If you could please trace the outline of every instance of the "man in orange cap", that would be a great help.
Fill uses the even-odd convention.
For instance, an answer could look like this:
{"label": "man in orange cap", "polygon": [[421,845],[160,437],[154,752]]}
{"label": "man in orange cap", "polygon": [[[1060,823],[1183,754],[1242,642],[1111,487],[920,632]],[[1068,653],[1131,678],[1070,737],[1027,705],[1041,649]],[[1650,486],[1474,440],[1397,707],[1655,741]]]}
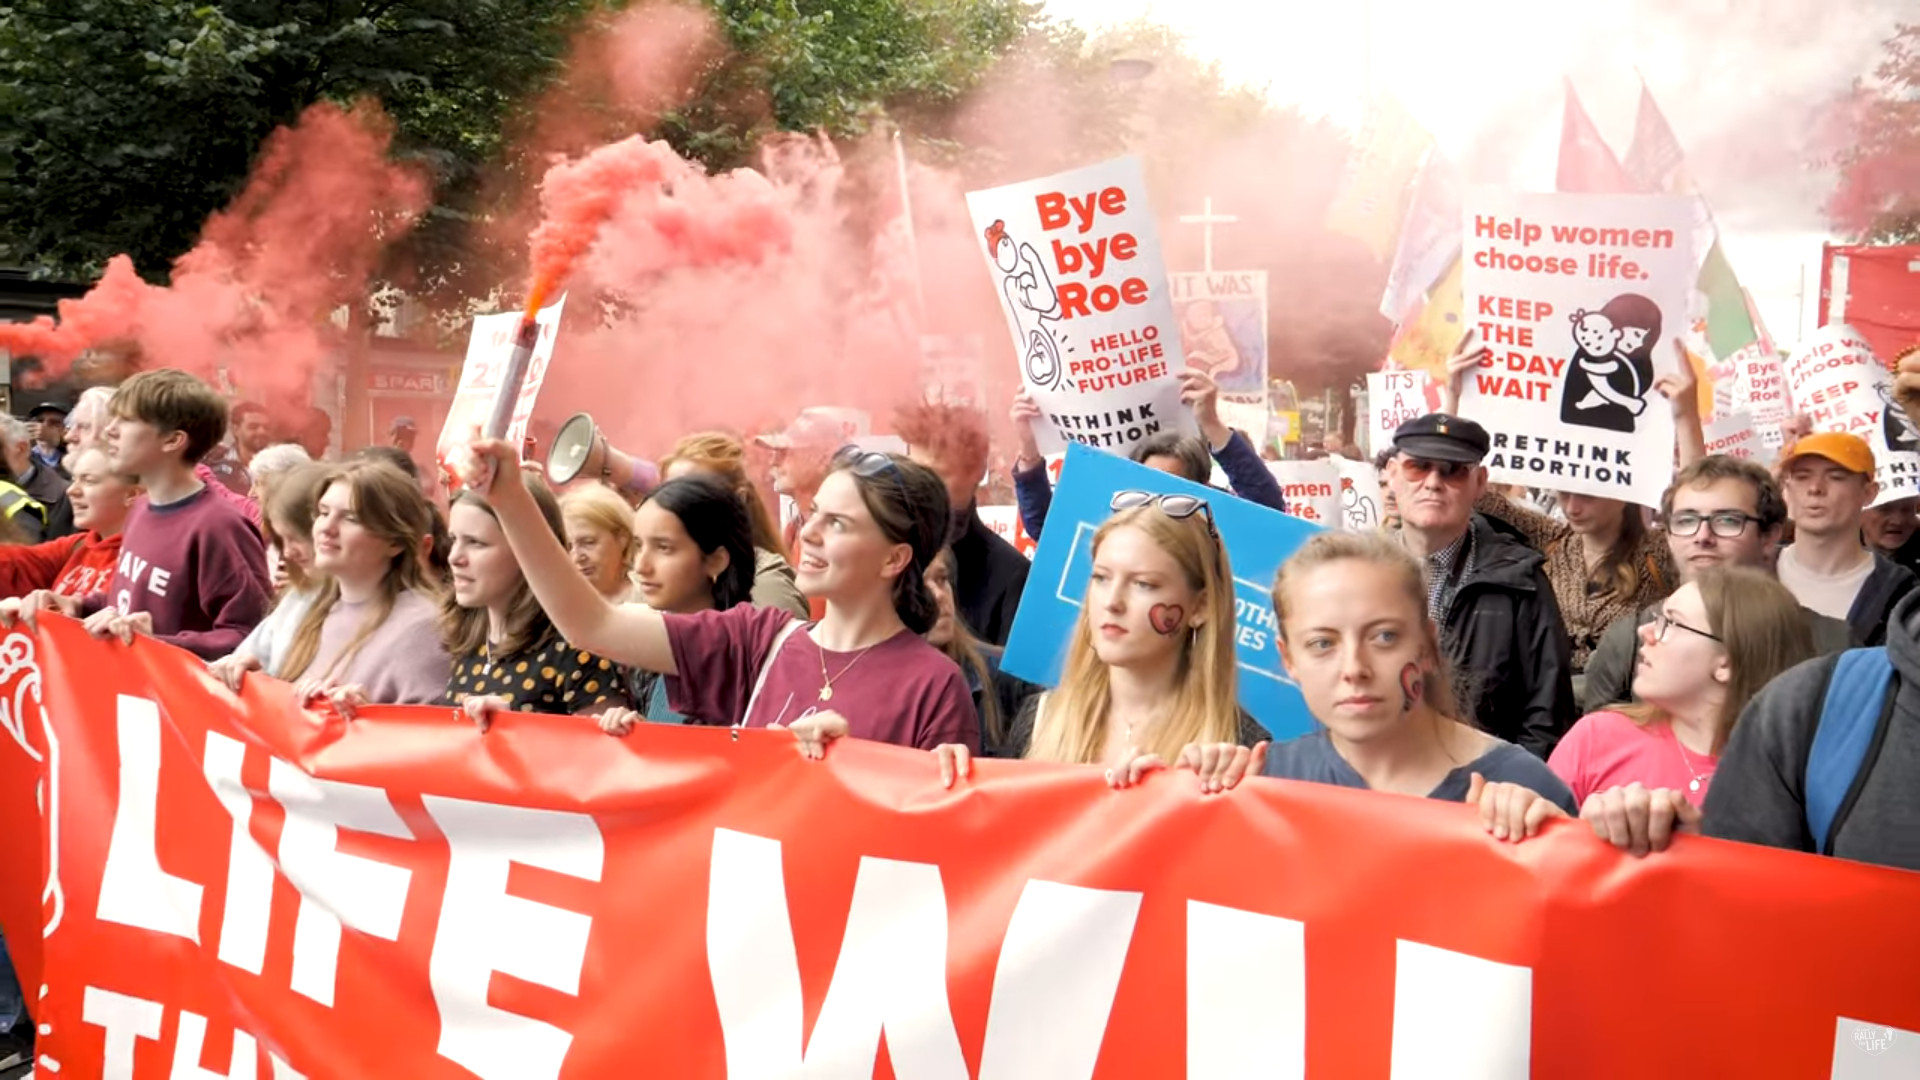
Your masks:
{"label": "man in orange cap", "polygon": [[1807,609],[1848,622],[1856,640],[1870,646],[1884,644],[1888,615],[1895,603],[1917,585],[1913,573],[1874,552],[1862,541],[1862,515],[1878,494],[1873,453],[1865,439],[1844,432],[1821,432],[1801,437],[1787,451],[1781,464],[1781,486],[1794,527],[1794,543],[1781,549],[1778,559],[1779,579]]}

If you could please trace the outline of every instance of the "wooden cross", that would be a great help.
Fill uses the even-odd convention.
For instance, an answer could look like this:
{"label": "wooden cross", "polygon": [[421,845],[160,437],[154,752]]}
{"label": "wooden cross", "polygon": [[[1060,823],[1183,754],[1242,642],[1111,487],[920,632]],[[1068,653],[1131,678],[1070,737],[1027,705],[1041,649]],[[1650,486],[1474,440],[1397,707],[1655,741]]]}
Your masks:
{"label": "wooden cross", "polygon": [[1203,199],[1203,211],[1199,214],[1180,216],[1178,220],[1183,224],[1203,226],[1203,270],[1209,273],[1213,271],[1213,232],[1215,224],[1237,224],[1238,216],[1213,213],[1212,200],[1210,196]]}

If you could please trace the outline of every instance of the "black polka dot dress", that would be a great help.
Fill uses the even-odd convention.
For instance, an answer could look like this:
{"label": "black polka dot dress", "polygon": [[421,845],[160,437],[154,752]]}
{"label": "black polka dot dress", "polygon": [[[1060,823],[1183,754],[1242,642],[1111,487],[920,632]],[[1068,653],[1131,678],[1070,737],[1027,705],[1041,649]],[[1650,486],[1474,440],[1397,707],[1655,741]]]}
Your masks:
{"label": "black polka dot dress", "polygon": [[573,715],[603,704],[632,707],[620,670],[609,660],[574,647],[555,634],[531,648],[511,655],[489,657],[485,651],[454,657],[447,702],[457,706],[465,697],[495,695],[508,699],[512,711]]}

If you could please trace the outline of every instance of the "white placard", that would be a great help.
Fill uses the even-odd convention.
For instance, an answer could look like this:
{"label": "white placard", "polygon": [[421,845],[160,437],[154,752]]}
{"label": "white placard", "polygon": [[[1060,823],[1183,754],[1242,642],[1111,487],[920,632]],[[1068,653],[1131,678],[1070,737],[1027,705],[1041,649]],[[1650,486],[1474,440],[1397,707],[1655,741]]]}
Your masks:
{"label": "white placard", "polygon": [[1785,364],[1788,392],[1797,412],[1806,417],[1814,431],[1844,431],[1864,438],[1873,452],[1879,489],[1874,506],[1920,494],[1920,434],[1902,408],[1893,401],[1891,373],[1873,354],[1866,340],[1846,324],[1832,324],[1817,329]]}
{"label": "white placard", "polygon": [[1267,462],[1267,467],[1282,489],[1288,514],[1327,528],[1338,528],[1341,520],[1340,476],[1333,461],[1329,459],[1313,460],[1284,460]]}
{"label": "white placard", "polygon": [[1481,188],[1469,194],[1464,220],[1463,283],[1465,317],[1492,353],[1465,381],[1460,411],[1486,426],[1493,440],[1486,464],[1496,480],[1655,505],[1673,476],[1674,432],[1671,406],[1653,384],[1680,363],[1672,343],[1686,333],[1689,297],[1695,282],[1691,199],[1658,195],[1545,195]]}
{"label": "white placard", "polygon": [[1392,444],[1394,434],[1399,426],[1415,418],[1438,411],[1439,405],[1437,389],[1424,371],[1396,370],[1368,373],[1367,378],[1367,394],[1369,450],[1376,453]]}
{"label": "white placard", "polygon": [[[451,451],[472,441],[485,425],[510,356],[522,316],[513,312],[476,316],[458,386],[436,445],[442,461]],[[504,439],[516,448],[524,440],[528,423],[552,358],[566,296],[562,295],[554,304],[536,313],[539,335]]]}
{"label": "white placard", "polygon": [[1765,460],[1765,447],[1748,414],[1741,412],[1734,412],[1718,418],[1704,426],[1705,453],[1709,455],[1721,455],[1750,460]]}
{"label": "white placard", "polygon": [[1214,379],[1224,400],[1266,403],[1268,371],[1268,330],[1267,275],[1265,271],[1216,271],[1212,272],[1177,272],[1169,275],[1175,314],[1181,329],[1183,353],[1188,366],[1204,372]]}
{"label": "white placard", "polygon": [[1370,463],[1335,455],[1332,459],[1340,479],[1340,527],[1353,532],[1368,532],[1378,529],[1382,523],[1382,500],[1379,473]]}
{"label": "white placard", "polygon": [[1181,404],[1178,376],[1185,364],[1156,227],[1139,159],[1127,157],[1037,180],[969,193],[966,201],[1015,345],[1023,382],[1044,414],[1034,430],[1042,453],[1055,453],[1073,440],[1118,454],[1163,431],[1194,432],[1190,412]]}

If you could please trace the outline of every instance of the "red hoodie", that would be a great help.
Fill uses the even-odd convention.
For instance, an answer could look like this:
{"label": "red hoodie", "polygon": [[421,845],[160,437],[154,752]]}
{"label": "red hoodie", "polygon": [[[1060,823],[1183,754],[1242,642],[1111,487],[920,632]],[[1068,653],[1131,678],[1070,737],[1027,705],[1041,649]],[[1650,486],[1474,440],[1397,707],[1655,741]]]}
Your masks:
{"label": "red hoodie", "polygon": [[113,577],[122,543],[121,535],[105,537],[91,531],[80,537],[67,537],[35,545],[0,545],[0,596],[19,597],[38,589],[50,589],[60,595],[79,598],[107,589]]}

